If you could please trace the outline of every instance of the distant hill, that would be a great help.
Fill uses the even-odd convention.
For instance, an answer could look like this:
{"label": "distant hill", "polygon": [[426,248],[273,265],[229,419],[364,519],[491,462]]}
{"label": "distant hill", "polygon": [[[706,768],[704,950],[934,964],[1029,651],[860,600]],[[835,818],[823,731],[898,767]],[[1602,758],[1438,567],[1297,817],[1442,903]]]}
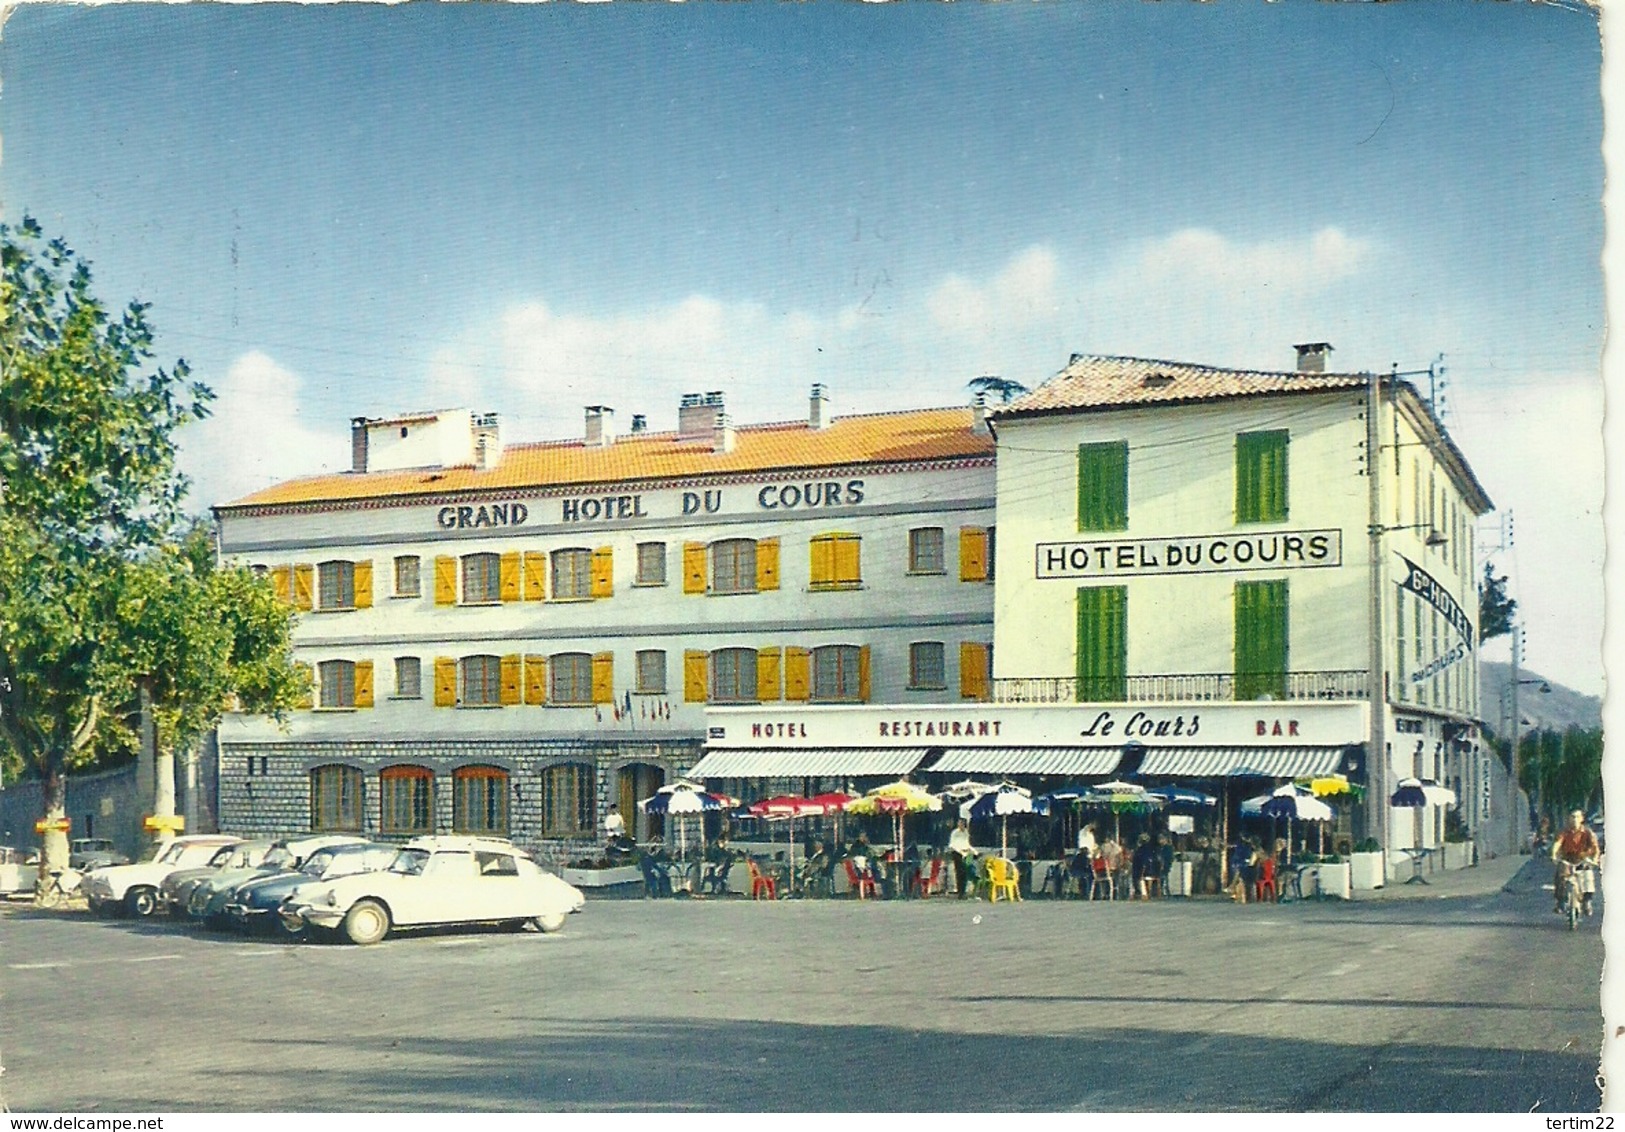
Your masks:
{"label": "distant hill", "polygon": [[[1520,684],[1518,697],[1524,731],[1545,728],[1561,731],[1572,725],[1585,729],[1601,728],[1602,724],[1602,701],[1600,697],[1583,694],[1550,680],[1546,680],[1551,692],[1542,692],[1540,684]],[[1480,662],[1480,707],[1482,716],[1491,729],[1499,732],[1503,729],[1504,703],[1510,705],[1510,697],[1504,700],[1511,681],[1511,664],[1495,662]],[[1521,667],[1519,674],[1521,680],[1544,680],[1539,673]]]}

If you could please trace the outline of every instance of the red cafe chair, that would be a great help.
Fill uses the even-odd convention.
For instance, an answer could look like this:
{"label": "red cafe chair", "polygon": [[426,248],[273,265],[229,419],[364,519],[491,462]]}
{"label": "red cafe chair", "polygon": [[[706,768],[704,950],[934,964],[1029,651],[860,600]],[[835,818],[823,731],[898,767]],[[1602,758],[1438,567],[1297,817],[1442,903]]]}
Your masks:
{"label": "red cafe chair", "polygon": [[1278,887],[1276,875],[1276,863],[1274,857],[1265,857],[1260,864],[1258,877],[1256,883],[1256,898],[1261,902],[1267,899],[1273,902],[1278,900]]}
{"label": "red cafe chair", "polygon": [[921,898],[927,898],[938,888],[941,876],[943,862],[939,856],[931,860],[929,872],[915,873],[912,884],[913,890],[917,892]]}
{"label": "red cafe chair", "polygon": [[755,861],[747,858],[747,864],[751,888],[752,899],[760,899],[764,891],[768,899],[777,899],[776,878],[763,874]]}
{"label": "red cafe chair", "polygon": [[865,899],[876,892],[876,883],[872,876],[866,875],[860,876],[850,858],[843,861],[851,889],[856,892],[860,900]]}

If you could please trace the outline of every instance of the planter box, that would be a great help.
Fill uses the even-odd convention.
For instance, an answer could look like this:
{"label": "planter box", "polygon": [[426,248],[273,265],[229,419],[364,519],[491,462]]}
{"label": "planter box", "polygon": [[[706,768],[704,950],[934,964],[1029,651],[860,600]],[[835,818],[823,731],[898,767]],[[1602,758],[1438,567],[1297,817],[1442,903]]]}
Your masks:
{"label": "planter box", "polygon": [[559,870],[561,878],[568,883],[585,890],[629,883],[643,884],[642,870],[635,866],[621,866],[604,869],[581,869],[563,868]]}
{"label": "planter box", "polygon": [[1348,865],[1350,872],[1350,882],[1352,890],[1371,890],[1385,886],[1384,853],[1378,852],[1358,852],[1351,854]]}
{"label": "planter box", "polygon": [[1444,844],[1444,868],[1449,869],[1458,869],[1471,866],[1474,862],[1474,845],[1470,842],[1462,842],[1458,843],[1448,842]]}
{"label": "planter box", "polygon": [[1308,897],[1316,894],[1346,900],[1351,899],[1351,883],[1352,867],[1349,862],[1311,865],[1306,868],[1303,879],[1303,896]]}

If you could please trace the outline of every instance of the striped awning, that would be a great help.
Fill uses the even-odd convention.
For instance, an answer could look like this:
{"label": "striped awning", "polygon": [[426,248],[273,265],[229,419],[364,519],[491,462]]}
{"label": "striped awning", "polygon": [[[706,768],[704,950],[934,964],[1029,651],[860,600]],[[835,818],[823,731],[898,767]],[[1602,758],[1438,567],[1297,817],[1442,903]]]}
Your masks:
{"label": "striped awning", "polygon": [[1344,748],[1340,747],[1176,747],[1151,749],[1147,752],[1137,772],[1140,777],[1177,777],[1200,778],[1254,777],[1281,779],[1323,775],[1335,772],[1340,764]]}
{"label": "striped awning", "polygon": [[1121,757],[1121,747],[1053,747],[1007,748],[979,747],[975,748],[948,748],[937,762],[925,769],[934,772],[1012,775],[1108,775],[1115,769]]}
{"label": "striped awning", "polygon": [[834,749],[730,749],[709,751],[688,772],[688,777],[696,779],[774,777],[824,777],[881,775],[899,777],[913,770],[925,755],[925,748],[839,748]]}

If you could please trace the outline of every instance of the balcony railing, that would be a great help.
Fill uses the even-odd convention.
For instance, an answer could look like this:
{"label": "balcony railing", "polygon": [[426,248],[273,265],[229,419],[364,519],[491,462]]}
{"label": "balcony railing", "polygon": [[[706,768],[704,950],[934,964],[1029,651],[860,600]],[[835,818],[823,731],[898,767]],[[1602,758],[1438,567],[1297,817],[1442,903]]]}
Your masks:
{"label": "balcony railing", "polygon": [[[1237,696],[1238,679],[1234,673],[1159,674],[1129,676],[1119,681],[1105,681],[1082,701],[1160,702],[1248,701],[1269,698],[1280,700],[1358,700],[1368,696],[1368,683],[1366,670],[1297,671],[1268,677],[1245,677],[1239,682],[1253,693]],[[1018,677],[993,680],[993,702],[1017,704],[1079,703],[1078,680],[1073,677]]]}

